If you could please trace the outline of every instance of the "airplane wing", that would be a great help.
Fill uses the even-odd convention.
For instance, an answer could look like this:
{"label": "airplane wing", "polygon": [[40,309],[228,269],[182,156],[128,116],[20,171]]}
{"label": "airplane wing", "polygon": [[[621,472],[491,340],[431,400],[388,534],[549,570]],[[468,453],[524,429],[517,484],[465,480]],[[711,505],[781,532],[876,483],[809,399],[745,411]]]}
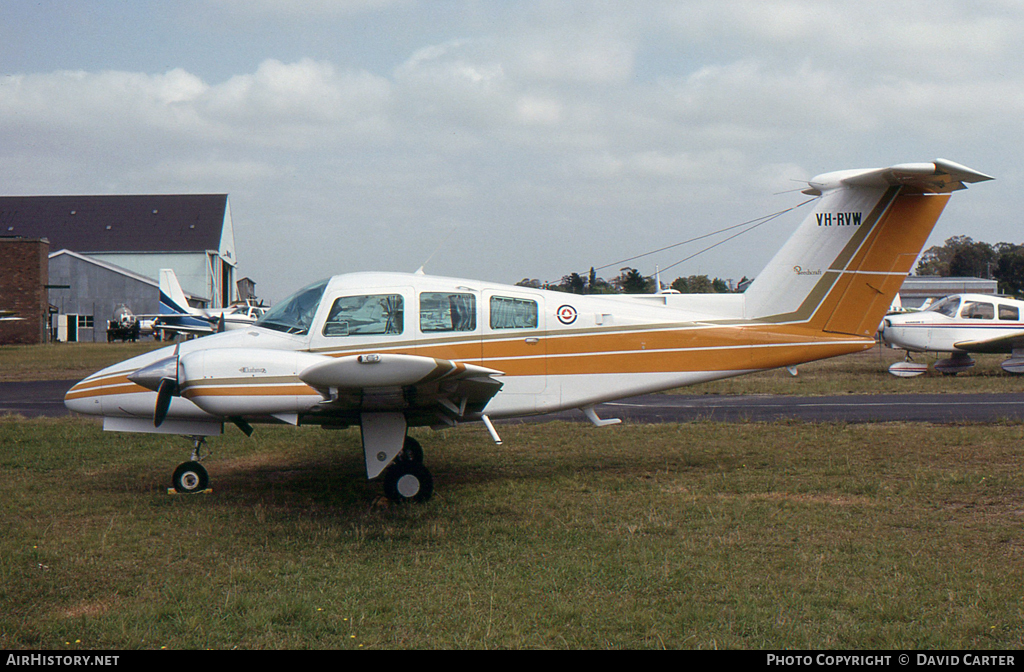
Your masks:
{"label": "airplane wing", "polygon": [[1019,330],[1008,334],[1004,334],[994,338],[981,340],[969,341],[965,341],[954,343],[954,347],[967,352],[978,353],[1010,353],[1016,350],[1024,349],[1024,330]]}
{"label": "airplane wing", "polygon": [[319,410],[328,415],[339,413],[374,411],[402,411],[410,418],[414,416],[421,421],[415,424],[452,424],[456,421],[478,416],[490,400],[502,388],[502,383],[492,377],[503,372],[480,366],[415,355],[385,354],[367,354],[342,357],[309,366],[299,374],[299,379],[325,396]]}

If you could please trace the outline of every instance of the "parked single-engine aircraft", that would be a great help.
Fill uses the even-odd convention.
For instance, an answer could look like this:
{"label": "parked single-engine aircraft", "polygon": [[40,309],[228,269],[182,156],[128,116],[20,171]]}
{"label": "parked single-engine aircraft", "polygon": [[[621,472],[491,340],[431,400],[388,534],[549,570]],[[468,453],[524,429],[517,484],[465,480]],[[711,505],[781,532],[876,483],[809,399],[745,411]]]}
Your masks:
{"label": "parked single-engine aircraft", "polygon": [[202,335],[243,328],[250,326],[265,312],[265,308],[250,301],[243,304],[217,309],[209,309],[195,308],[190,306],[173,269],[160,269],[159,280],[160,300],[159,304],[160,312],[155,325],[156,330]]}
{"label": "parked single-engine aircraft", "polygon": [[894,363],[889,369],[890,373],[902,377],[915,376],[927,372],[927,364],[910,361],[910,352],[935,352],[950,353],[951,357],[935,362],[935,370],[941,373],[955,374],[975,365],[969,353],[1007,353],[1012,355],[1000,365],[1009,373],[1024,373],[1024,302],[999,296],[972,294],[950,295],[922,311],[897,315],[889,315],[883,320],[880,333],[883,342],[891,347],[907,350],[908,361]]}
{"label": "parked single-engine aircraft", "polygon": [[222,433],[226,421],[250,433],[252,423],[318,424],[328,428],[360,426],[367,478],[384,475],[384,490],[392,500],[426,500],[434,489],[418,443],[406,434],[409,426],[441,427],[481,420],[498,443],[492,420],[578,408],[597,426],[617,422],[597,417],[596,403],[860,351],[874,346],[874,334],[952,192],[991,177],[945,160],[830,173],[813,178],[804,192],[818,197],[816,207],[744,294],[613,296],[581,296],[471,280],[396,273],[344,274],[312,284],[270,309],[254,326],[179,344],[113,365],[79,382],[65,396],[72,411],[103,416],[106,430],[184,434],[194,438],[193,459],[177,468],[172,482],[180,492],[205,489],[209,477],[198,461],[204,437]]}

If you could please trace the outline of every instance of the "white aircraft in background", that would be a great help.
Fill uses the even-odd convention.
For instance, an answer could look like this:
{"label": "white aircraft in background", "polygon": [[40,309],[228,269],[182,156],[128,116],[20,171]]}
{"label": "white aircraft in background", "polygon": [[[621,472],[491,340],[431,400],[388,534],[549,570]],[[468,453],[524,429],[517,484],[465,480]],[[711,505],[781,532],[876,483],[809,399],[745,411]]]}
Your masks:
{"label": "white aircraft in background", "polygon": [[159,269],[160,313],[153,328],[157,330],[203,335],[249,327],[262,316],[266,309],[250,301],[246,303],[219,309],[203,309],[190,306],[173,269]]}
{"label": "white aircraft in background", "polygon": [[914,362],[909,359],[911,352],[935,352],[950,353],[951,357],[935,362],[935,371],[946,374],[956,374],[975,365],[969,353],[1007,353],[1012,355],[1000,365],[1009,373],[1024,373],[1024,302],[999,296],[974,294],[959,294],[949,296],[921,311],[888,316],[883,320],[880,331],[881,340],[890,347],[904,349],[908,355],[907,361],[894,363],[889,369],[890,373],[902,377],[921,375],[927,371],[927,364]]}
{"label": "white aircraft in background", "polygon": [[14,310],[0,309],[0,321],[21,321],[25,319],[25,318],[17,316]]}
{"label": "white aircraft in background", "polygon": [[597,417],[596,403],[866,350],[874,346],[876,330],[954,190],[991,177],[945,160],[876,169],[833,172],[812,179],[805,193],[818,197],[815,208],[744,294],[582,296],[472,280],[399,273],[360,273],[341,275],[312,284],[270,309],[254,326],[186,342],[136,357],[93,374],[70,389],[64,401],[71,411],[103,417],[105,430],[183,434],[193,438],[193,459],[177,467],[172,483],[179,492],[205,490],[209,476],[199,461],[204,438],[222,433],[226,421],[250,434],[253,423],[360,427],[367,478],[384,475],[384,490],[392,500],[426,500],[433,490],[433,478],[423,464],[422,448],[406,431],[412,426],[445,427],[478,420],[500,444],[492,420],[579,408],[597,427],[618,422]]}

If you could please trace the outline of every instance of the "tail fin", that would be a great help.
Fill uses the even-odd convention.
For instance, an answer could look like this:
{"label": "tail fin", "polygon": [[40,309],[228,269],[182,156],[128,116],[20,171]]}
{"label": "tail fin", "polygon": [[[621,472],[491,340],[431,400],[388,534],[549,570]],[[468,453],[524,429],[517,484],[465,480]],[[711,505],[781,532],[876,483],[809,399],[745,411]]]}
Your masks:
{"label": "tail fin", "polygon": [[871,337],[924,246],[952,191],[966,188],[966,184],[994,178],[940,158],[933,163],[903,164],[888,168],[830,173],[813,178],[804,193],[821,197],[820,202],[745,293],[745,314],[748,318],[777,323],[802,324],[819,331]]}
{"label": "tail fin", "polygon": [[160,314],[165,315],[188,315],[192,313],[187,300],[173,269],[165,268],[159,270]]}

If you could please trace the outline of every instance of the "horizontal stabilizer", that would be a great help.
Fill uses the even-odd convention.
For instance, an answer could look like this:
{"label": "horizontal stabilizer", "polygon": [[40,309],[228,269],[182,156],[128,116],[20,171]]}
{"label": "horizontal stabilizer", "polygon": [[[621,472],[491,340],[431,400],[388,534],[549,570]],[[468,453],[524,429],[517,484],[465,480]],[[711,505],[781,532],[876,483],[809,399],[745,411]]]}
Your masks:
{"label": "horizontal stabilizer", "polygon": [[937,159],[933,162],[900,164],[886,168],[832,172],[817,176],[808,182],[809,186],[803,193],[814,195],[821,195],[827,191],[844,186],[861,187],[878,187],[903,186],[931,193],[948,193],[966,188],[966,184],[991,180],[995,178],[950,161],[943,159]]}

